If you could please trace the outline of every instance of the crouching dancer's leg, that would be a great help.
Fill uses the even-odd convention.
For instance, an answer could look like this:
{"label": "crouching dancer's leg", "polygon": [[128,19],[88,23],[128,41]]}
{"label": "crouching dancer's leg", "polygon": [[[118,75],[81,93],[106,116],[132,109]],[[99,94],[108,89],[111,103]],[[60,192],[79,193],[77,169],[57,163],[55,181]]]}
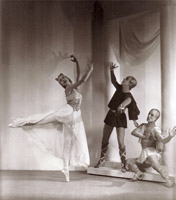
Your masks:
{"label": "crouching dancer's leg", "polygon": [[144,174],[138,167],[135,157],[133,160],[133,158],[131,159],[127,159],[126,162],[126,167],[127,171],[128,171],[134,172],[134,176],[129,180],[134,181],[141,180],[143,178]]}
{"label": "crouching dancer's leg", "polygon": [[174,181],[171,180],[167,171],[164,167],[161,166],[157,158],[155,157],[157,156],[150,156],[147,158],[151,165],[161,176],[166,182],[165,181],[165,186],[171,188],[169,187],[173,187],[174,183],[175,185]]}

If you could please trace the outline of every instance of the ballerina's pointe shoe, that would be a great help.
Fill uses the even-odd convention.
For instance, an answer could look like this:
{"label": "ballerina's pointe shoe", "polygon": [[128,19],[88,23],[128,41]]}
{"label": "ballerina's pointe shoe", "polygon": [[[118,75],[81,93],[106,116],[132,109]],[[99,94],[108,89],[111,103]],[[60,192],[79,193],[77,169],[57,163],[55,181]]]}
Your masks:
{"label": "ballerina's pointe shoe", "polygon": [[19,128],[23,126],[32,126],[37,124],[33,122],[24,122],[26,123],[22,122],[21,123],[17,122],[19,123],[13,122],[15,123],[10,123],[8,126],[12,128]]}
{"label": "ballerina's pointe shoe", "polygon": [[13,128],[17,128],[19,127],[15,124],[11,123],[7,125],[10,127]]}
{"label": "ballerina's pointe shoe", "polygon": [[62,171],[62,172],[65,176],[66,182],[69,182],[70,180],[69,175],[69,171],[64,169],[60,171]]}

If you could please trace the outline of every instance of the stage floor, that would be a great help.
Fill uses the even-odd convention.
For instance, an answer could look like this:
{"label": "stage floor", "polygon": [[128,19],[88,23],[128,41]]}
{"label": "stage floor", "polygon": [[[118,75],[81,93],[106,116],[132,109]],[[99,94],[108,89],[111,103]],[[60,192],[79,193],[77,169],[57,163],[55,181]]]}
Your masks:
{"label": "stage floor", "polygon": [[176,187],[170,188],[166,188],[163,183],[146,181],[130,182],[129,179],[111,177],[107,177],[87,174],[86,172],[80,171],[74,171],[70,172],[70,182],[65,182],[64,176],[61,172],[51,171],[0,171],[0,200],[81,200],[146,200],[172,200],[176,199]]}

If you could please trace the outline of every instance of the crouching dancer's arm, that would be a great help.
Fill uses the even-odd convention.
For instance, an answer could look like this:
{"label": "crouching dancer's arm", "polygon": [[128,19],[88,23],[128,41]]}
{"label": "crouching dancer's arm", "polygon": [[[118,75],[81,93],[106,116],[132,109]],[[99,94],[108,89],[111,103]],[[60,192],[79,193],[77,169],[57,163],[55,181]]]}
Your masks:
{"label": "crouching dancer's arm", "polygon": [[137,128],[132,131],[131,135],[132,135],[139,138],[145,138],[144,134],[144,130],[145,128],[143,124],[141,124],[141,125],[137,127]]}
{"label": "crouching dancer's arm", "polygon": [[171,130],[169,130],[167,136],[164,136],[162,135],[160,130],[159,129],[155,129],[155,132],[157,140],[164,143],[165,144],[169,142],[176,134],[176,126]]}

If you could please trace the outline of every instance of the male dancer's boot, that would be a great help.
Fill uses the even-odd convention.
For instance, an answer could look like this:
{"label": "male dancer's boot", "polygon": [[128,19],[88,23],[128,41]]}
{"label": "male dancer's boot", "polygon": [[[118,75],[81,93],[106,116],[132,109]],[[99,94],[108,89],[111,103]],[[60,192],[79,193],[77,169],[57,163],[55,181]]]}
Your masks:
{"label": "male dancer's boot", "polygon": [[119,153],[121,160],[121,170],[122,172],[126,172],[126,151],[125,147],[123,148],[119,148]]}
{"label": "male dancer's boot", "polygon": [[102,166],[105,162],[106,153],[108,149],[108,143],[104,144],[102,144],[101,149],[101,154],[100,158],[98,162],[94,167],[94,168],[98,168]]}

